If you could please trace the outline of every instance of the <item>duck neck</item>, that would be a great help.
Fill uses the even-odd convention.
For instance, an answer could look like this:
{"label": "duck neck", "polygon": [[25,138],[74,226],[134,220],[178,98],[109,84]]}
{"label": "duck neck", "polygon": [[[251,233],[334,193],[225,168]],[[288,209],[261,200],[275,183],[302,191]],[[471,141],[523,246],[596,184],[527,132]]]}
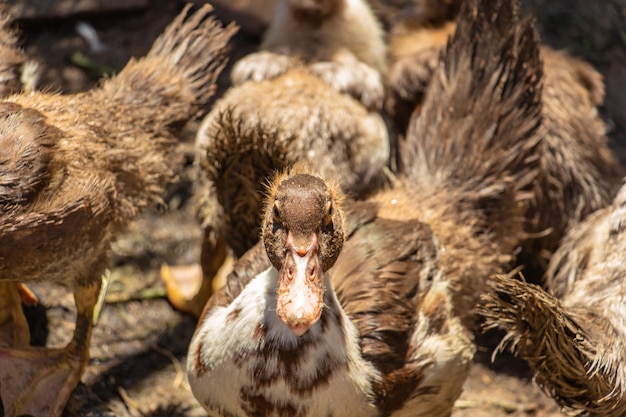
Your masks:
{"label": "duck neck", "polygon": [[303,357],[303,362],[310,362],[319,380],[324,378],[324,372],[333,372],[339,369],[347,371],[348,378],[367,398],[373,398],[372,387],[373,381],[380,378],[378,371],[368,362],[363,359],[361,351],[359,334],[357,329],[342,308],[330,281],[329,273],[325,273],[324,280],[324,306],[320,320],[301,336],[297,336],[290,331],[287,325],[280,320],[276,313],[276,291],[278,284],[278,271],[273,267],[266,273],[269,280],[266,295],[267,304],[265,310],[264,320],[262,325],[266,330],[263,347],[279,348],[282,357],[289,357],[292,351],[297,350],[299,355],[310,351],[315,359],[311,362]]}

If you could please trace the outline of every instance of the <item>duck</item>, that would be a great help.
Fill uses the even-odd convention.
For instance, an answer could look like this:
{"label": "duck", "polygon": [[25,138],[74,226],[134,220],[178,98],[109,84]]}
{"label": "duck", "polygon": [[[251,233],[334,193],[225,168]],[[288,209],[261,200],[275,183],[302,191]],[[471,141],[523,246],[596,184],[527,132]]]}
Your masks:
{"label": "duck", "polygon": [[178,165],[176,133],[184,123],[193,118],[214,92],[216,77],[225,64],[229,40],[237,28],[233,26],[223,27],[211,14],[212,7],[206,6],[191,14],[187,5],[157,39],[145,57],[131,60],[119,74],[103,82],[99,88],[73,95],[62,95],[39,92],[11,95],[0,102],[0,146],[3,150],[0,169],[0,283],[27,283],[44,281],[62,284],[72,290],[77,312],[73,337],[67,346],[57,349],[23,346],[24,339],[17,345],[0,348],[0,393],[5,415],[59,416],[72,391],[79,381],[89,358],[89,345],[95,307],[101,288],[101,278],[107,265],[108,254],[115,237],[147,206],[159,203],[165,186],[173,181]]}
{"label": "duck", "polygon": [[[536,34],[530,19],[520,20],[510,0],[467,1],[458,17],[458,29],[441,60],[422,111],[413,119],[401,152],[414,168],[384,188],[361,200],[339,196],[341,176],[329,179],[295,163],[270,181],[261,213],[261,240],[237,260],[223,287],[210,297],[201,314],[188,350],[187,371],[193,395],[212,417],[297,415],[310,417],[332,415],[369,416],[449,416],[463,387],[475,349],[473,335],[477,318],[474,310],[491,274],[508,271],[524,228],[524,201],[532,197],[521,191],[533,177],[532,166],[526,167],[527,155],[536,143],[536,131],[540,124],[540,65]],[[420,259],[420,253],[437,262],[432,280],[426,279],[435,264]],[[260,133],[268,147],[275,142],[272,136]],[[242,158],[250,150],[239,146]]]}
{"label": "duck", "polygon": [[304,66],[336,90],[354,97],[367,109],[377,111],[381,109],[384,97],[383,77],[386,72],[386,50],[383,28],[366,0],[321,0],[313,2],[309,0],[278,0],[270,23],[264,34],[259,50],[237,61],[233,67],[231,74],[231,81],[234,86],[250,80],[259,81],[273,78],[286,72],[291,68]]}
{"label": "duck", "polygon": [[420,109],[412,114],[406,134],[399,142],[398,168],[400,184],[373,197],[388,208],[388,216],[397,219],[417,218],[431,226],[440,245],[441,269],[451,284],[453,308],[466,327],[477,330],[480,318],[474,309],[481,301],[481,295],[489,289],[489,277],[495,273],[508,271],[514,266],[519,249],[527,237],[525,212],[535,197],[532,186],[538,174],[534,161],[539,147],[538,131],[541,125],[542,70],[538,37],[531,18],[520,16],[518,2],[509,0],[494,0],[486,2],[464,1],[457,17],[455,33],[447,42]]}
{"label": "duck", "polygon": [[[539,48],[542,62],[541,111],[542,127],[536,131],[540,142],[534,158],[538,175],[527,191],[535,196],[527,207],[527,238],[521,248],[517,264],[537,270],[539,275],[546,269],[549,259],[570,226],[582,220],[591,213],[610,204],[621,184],[621,179],[626,173],[611,145],[607,133],[609,128],[601,116],[599,109],[604,99],[605,91],[602,75],[588,63],[565,52],[541,44]],[[404,136],[413,111],[420,111],[426,89],[432,78],[437,56],[445,51],[447,40],[457,28],[454,19],[458,12],[458,5],[453,1],[445,4],[432,16],[424,16],[419,7],[406,12],[391,29],[389,45],[389,69],[387,79],[389,94],[386,107],[398,135]]]}
{"label": "duck", "polygon": [[469,333],[452,314],[447,283],[438,272],[436,244],[430,227],[418,221],[397,221],[379,218],[377,204],[342,198],[339,187],[301,164],[275,176],[269,186],[263,211],[262,240],[237,261],[225,285],[208,301],[191,341],[187,361],[189,382],[194,396],[211,416],[319,416],[332,415],[369,416],[388,415],[443,416],[450,412],[454,400],[459,396],[474,350]]}
{"label": "duck", "polygon": [[626,415],[626,313],[623,300],[626,296],[626,183],[621,188],[610,205],[591,214],[583,221],[572,227],[551,259],[544,277],[544,286],[499,276],[494,276],[493,287],[480,310],[486,319],[485,327],[502,329],[507,333],[499,349],[509,348],[528,363],[539,386],[562,406],[579,415],[617,417]]}
{"label": "duck", "polygon": [[[303,160],[313,161],[320,174],[331,177],[342,175],[341,190],[356,198],[362,198],[387,183],[390,145],[387,127],[380,112],[384,89],[380,73],[384,60],[384,41],[366,1],[326,0],[314,3],[301,0],[277,2],[274,16],[260,49],[236,62],[231,71],[232,85],[201,122],[196,135],[194,198],[204,232],[199,267],[164,265],[160,272],[170,303],[178,310],[198,316],[210,295],[220,286],[232,263],[259,240],[261,196],[270,174]],[[320,71],[322,67],[338,77],[337,82],[360,85],[358,94],[328,80]],[[283,59],[291,63],[277,72],[267,67],[280,64]],[[350,62],[339,60],[340,51],[350,51]],[[376,96],[376,106],[368,97]]]}
{"label": "duck", "polygon": [[[29,72],[28,67],[34,72],[35,68],[34,61],[29,61],[27,56],[18,44],[18,32],[9,26],[10,16],[4,5],[0,5],[0,99],[22,91],[31,92],[30,88],[34,86],[35,72],[32,73],[32,84],[24,84],[22,75]],[[29,305],[35,305],[38,301],[36,295],[22,283],[8,282],[0,282],[0,329],[6,329],[6,331],[0,331],[0,345],[13,346],[27,346],[30,338],[28,325],[21,311],[23,302]]]}

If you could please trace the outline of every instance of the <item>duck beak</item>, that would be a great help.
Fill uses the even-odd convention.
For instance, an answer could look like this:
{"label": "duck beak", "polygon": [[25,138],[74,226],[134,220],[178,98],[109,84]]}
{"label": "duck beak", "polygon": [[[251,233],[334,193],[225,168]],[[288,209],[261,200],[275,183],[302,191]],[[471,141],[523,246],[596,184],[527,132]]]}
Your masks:
{"label": "duck beak", "polygon": [[295,239],[290,232],[287,238],[287,249],[285,258],[279,273],[279,279],[277,303],[277,313],[280,318],[296,336],[301,336],[320,319],[322,313],[324,285],[320,259],[318,255],[319,249],[317,237],[315,233],[304,239]]}

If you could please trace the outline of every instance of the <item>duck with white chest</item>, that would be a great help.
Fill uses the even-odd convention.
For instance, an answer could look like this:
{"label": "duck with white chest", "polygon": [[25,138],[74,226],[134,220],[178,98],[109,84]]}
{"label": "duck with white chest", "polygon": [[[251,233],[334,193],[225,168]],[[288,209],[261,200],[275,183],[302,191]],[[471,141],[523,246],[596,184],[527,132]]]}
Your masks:
{"label": "duck with white chest", "polygon": [[[201,360],[205,373],[199,376],[203,382],[197,386],[192,379],[193,392],[206,391],[214,398],[205,406],[222,410],[239,410],[246,412],[247,397],[252,408],[257,397],[265,397],[268,408],[273,401],[276,413],[296,415],[299,409],[306,408],[310,410],[306,415],[329,415],[337,406],[359,404],[358,409],[345,409],[342,414],[353,412],[361,416],[375,415],[373,406],[367,399],[372,396],[367,375],[375,370],[355,355],[358,350],[356,330],[340,308],[332,291],[324,291],[330,284],[325,273],[335,261],[343,244],[343,231],[339,209],[333,210],[333,203],[324,183],[320,179],[310,176],[297,176],[280,184],[273,204],[264,221],[263,239],[273,266],[254,278],[229,306],[216,308],[206,314],[189,352],[202,350]],[[307,392],[325,381],[325,387],[315,397]],[[302,404],[298,406],[290,404],[295,395]],[[209,347],[202,343],[209,340],[220,341]],[[347,329],[352,335],[348,338],[344,333]],[[253,375],[255,383],[248,386]],[[325,304],[327,313],[321,314]],[[320,362],[327,366],[320,368]]]}
{"label": "duck with white chest", "polygon": [[[449,312],[447,286],[436,283],[436,252],[430,227],[418,222],[402,222],[378,218],[376,204],[347,202],[350,220],[345,225],[337,189],[315,175],[294,172],[278,176],[270,190],[262,225],[262,245],[257,245],[239,260],[225,288],[213,296],[206,307],[189,349],[188,372],[193,393],[211,416],[360,416],[403,415],[402,410],[410,403],[413,415],[425,415],[412,402],[435,391],[429,389],[429,370],[441,366],[424,357],[422,347],[438,337],[421,310],[433,299],[436,306],[429,311]],[[466,367],[472,354],[470,342],[459,344],[460,349],[444,365]],[[370,249],[384,253],[388,246],[387,256],[371,255]],[[456,336],[466,342],[470,339],[460,330]],[[452,329],[460,325],[457,319],[449,319]],[[339,257],[346,237],[344,256]]]}

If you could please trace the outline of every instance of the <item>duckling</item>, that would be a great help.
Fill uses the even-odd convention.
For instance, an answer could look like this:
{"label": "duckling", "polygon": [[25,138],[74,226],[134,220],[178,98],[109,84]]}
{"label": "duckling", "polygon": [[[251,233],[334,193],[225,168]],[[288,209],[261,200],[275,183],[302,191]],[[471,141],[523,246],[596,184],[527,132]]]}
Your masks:
{"label": "duckling", "polygon": [[264,35],[259,51],[241,59],[234,65],[231,75],[232,82],[236,85],[248,80],[258,81],[278,76],[286,72],[291,68],[304,65],[312,72],[338,91],[352,95],[370,110],[380,110],[383,102],[384,92],[382,77],[386,71],[386,50],[382,28],[368,4],[366,0],[279,0],[275,7],[274,13],[270,24]]}
{"label": "duckling", "polygon": [[275,178],[270,185],[263,215],[262,242],[250,250],[238,261],[225,286],[209,300],[191,342],[187,360],[190,385],[195,396],[211,416],[267,416],[288,415],[309,416],[344,415],[353,417],[386,415],[447,416],[466,376],[474,349],[468,333],[451,314],[447,283],[438,272],[435,240],[429,227],[418,221],[395,221],[378,217],[378,204],[341,199],[338,187],[299,166]]}
{"label": "duckling", "polygon": [[547,293],[539,286],[499,276],[494,279],[494,291],[488,298],[488,302],[480,311],[487,317],[487,327],[500,327],[508,332],[504,345],[510,344],[513,351],[528,362],[539,385],[562,405],[588,416],[618,417],[626,414],[626,311],[624,305],[626,294],[626,185],[623,185],[612,204],[589,215],[587,219],[571,228],[551,260],[545,278]]}
{"label": "duckling", "polygon": [[118,75],[107,80],[97,89],[84,93],[64,96],[44,93],[11,96],[0,103],[0,146],[3,150],[0,165],[0,281],[6,282],[50,281],[67,285],[73,292],[77,310],[76,325],[71,343],[60,349],[33,348],[0,348],[0,395],[6,415],[58,416],[72,391],[80,379],[89,357],[88,351],[94,311],[110,246],[116,235],[146,206],[158,201],[165,185],[173,180],[177,162],[175,131],[198,111],[213,93],[215,79],[224,65],[228,41],[236,28],[224,28],[209,14],[211,7],[206,6],[190,16],[187,6],[157,40],[144,58],[130,61]]}
{"label": "duckling", "polygon": [[[273,170],[279,170],[301,160],[311,160],[322,175],[331,177],[342,176],[341,186],[344,191],[358,198],[386,182],[385,170],[389,161],[390,147],[387,128],[379,112],[384,90],[380,74],[384,61],[384,45],[381,31],[365,1],[326,0],[315,2],[300,0],[284,0],[277,4],[273,20],[267,32],[261,51],[249,55],[236,63],[231,74],[235,84],[217,104],[199,127],[196,139],[196,164],[199,168],[196,195],[199,202],[199,216],[205,228],[201,260],[203,276],[189,273],[189,269],[165,266],[161,274],[171,304],[179,310],[198,315],[225,269],[223,264],[242,255],[258,241],[260,202],[259,195],[263,190],[262,184]],[[189,282],[197,292],[190,296],[183,289]],[[269,143],[263,135],[271,135],[276,141]],[[329,73],[335,81],[329,82]],[[240,146],[249,152],[240,152]]]}

